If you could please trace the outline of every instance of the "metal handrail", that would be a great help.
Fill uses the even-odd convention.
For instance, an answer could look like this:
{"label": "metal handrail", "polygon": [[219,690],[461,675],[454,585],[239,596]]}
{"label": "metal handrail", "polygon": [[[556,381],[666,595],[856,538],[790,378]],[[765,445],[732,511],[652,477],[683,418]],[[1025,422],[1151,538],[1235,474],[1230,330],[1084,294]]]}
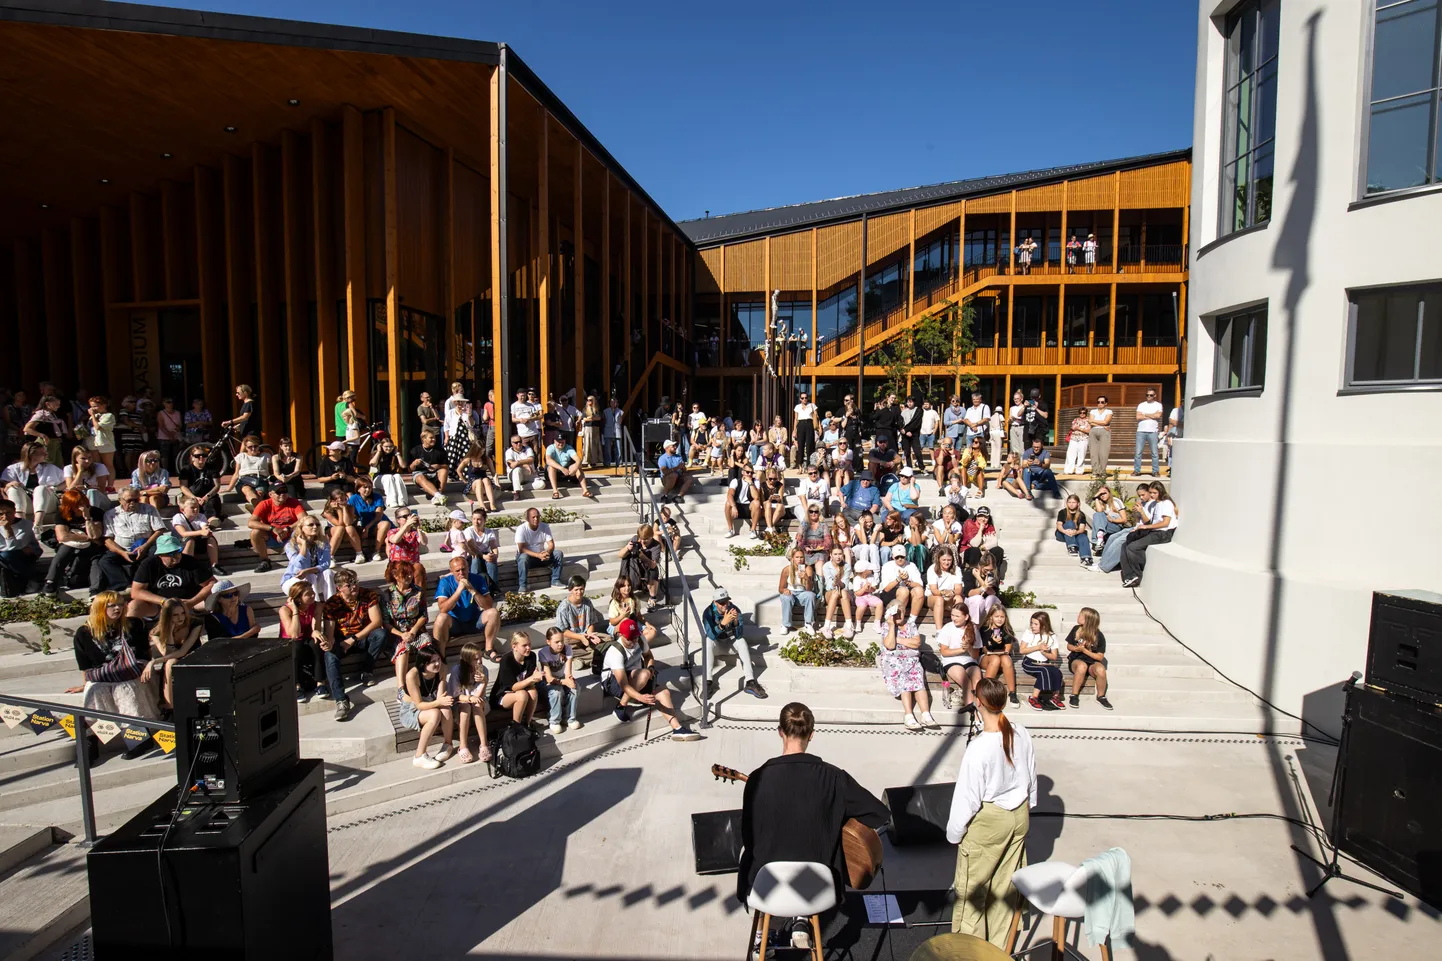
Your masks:
{"label": "metal handrail", "polygon": [[76,765],[80,782],[82,814],[86,845],[93,844],[97,838],[90,769],[85,722],[87,718],[110,721],[123,725],[144,727],[149,730],[176,731],[174,722],[136,717],[43,700],[0,694],[0,704],[9,704],[34,710],[45,710],[53,714],[70,714],[75,720]]}
{"label": "metal handrail", "polygon": [[[702,616],[696,604],[676,548],[667,537],[660,537],[661,542],[665,547],[668,566],[674,566],[675,573],[682,580],[681,646],[688,674],[691,678],[693,695],[696,689],[693,655],[691,651],[690,622],[685,613],[688,609],[702,638],[701,648],[702,671],[700,728],[711,727],[709,681],[711,674],[711,646],[705,642]],[[643,451],[634,445],[628,428],[622,427],[626,448],[633,456],[626,461],[626,474],[638,516],[644,522],[658,522],[660,514],[660,505],[642,463]]]}

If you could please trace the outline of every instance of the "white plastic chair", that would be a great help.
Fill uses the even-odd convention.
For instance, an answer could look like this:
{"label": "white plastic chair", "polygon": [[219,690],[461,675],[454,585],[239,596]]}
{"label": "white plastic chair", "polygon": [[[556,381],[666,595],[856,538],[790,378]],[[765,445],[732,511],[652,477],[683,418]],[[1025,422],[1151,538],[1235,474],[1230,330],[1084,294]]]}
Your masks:
{"label": "white plastic chair", "polygon": [[[1039,912],[1053,917],[1053,960],[1060,961],[1065,958],[1066,926],[1068,921],[1084,919],[1086,907],[1084,892],[1091,870],[1059,861],[1046,861],[1021,867],[1013,874],[1012,881],[1019,893]],[[1013,916],[1006,950],[1009,955],[1014,953],[1019,932],[1021,909],[1019,904]],[[1104,943],[1099,947],[1103,961],[1112,961],[1109,944]]]}
{"label": "white plastic chair", "polygon": [[829,866],[816,862],[776,861],[764,864],[758,871],[747,899],[747,908],[753,912],[753,921],[748,941],[746,958],[750,960],[755,945],[758,926],[761,933],[761,947],[757,957],[765,957],[771,917],[807,918],[811,929],[811,958],[815,961],[822,961],[822,947],[818,915],[836,906],[835,882]]}

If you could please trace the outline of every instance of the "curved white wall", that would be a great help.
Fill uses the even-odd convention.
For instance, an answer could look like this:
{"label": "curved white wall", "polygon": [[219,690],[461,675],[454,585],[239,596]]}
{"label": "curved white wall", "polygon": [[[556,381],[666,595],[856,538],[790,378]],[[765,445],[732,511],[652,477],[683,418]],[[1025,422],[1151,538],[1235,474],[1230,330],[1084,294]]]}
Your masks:
{"label": "curved white wall", "polygon": [[[1217,242],[1217,221],[1224,48],[1219,7],[1204,1],[1200,11],[1191,244],[1193,252],[1188,301],[1189,354],[1185,437],[1176,444],[1172,473],[1182,524],[1171,545],[1151,549],[1141,594],[1154,614],[1232,677],[1298,714],[1307,694],[1331,688],[1364,665],[1371,590],[1442,587],[1442,390],[1342,395],[1349,287],[1442,280],[1442,193],[1429,193],[1348,209],[1357,198],[1371,0],[1287,0],[1281,6],[1276,178],[1273,217],[1266,227]],[[1265,387],[1254,396],[1212,395],[1215,344],[1207,321],[1214,315],[1265,301],[1269,311]],[[1308,702],[1311,720],[1335,731],[1334,698]],[[1280,495],[1282,531],[1274,578],[1272,546],[1284,449],[1288,473]],[[1268,625],[1274,579],[1281,583],[1280,629],[1273,640]],[[1286,302],[1295,264],[1306,272],[1290,323]],[[1294,337],[1290,382],[1286,370],[1289,326]],[[1309,157],[1298,153],[1310,135],[1319,148]],[[1308,77],[1309,36],[1316,67]],[[1291,413],[1283,428],[1284,397]]]}

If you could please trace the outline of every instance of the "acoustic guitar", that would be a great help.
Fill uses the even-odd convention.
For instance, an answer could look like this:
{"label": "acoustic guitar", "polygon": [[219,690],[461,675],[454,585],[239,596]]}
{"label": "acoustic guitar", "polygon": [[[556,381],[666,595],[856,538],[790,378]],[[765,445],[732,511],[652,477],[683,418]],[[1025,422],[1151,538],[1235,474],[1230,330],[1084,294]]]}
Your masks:
{"label": "acoustic guitar", "polygon": [[[867,889],[883,862],[883,849],[878,835],[875,830],[855,819],[848,819],[842,827],[841,839],[849,886],[854,889]],[[717,764],[712,766],[711,773],[719,780],[735,782],[746,782],[749,776],[734,769]]]}

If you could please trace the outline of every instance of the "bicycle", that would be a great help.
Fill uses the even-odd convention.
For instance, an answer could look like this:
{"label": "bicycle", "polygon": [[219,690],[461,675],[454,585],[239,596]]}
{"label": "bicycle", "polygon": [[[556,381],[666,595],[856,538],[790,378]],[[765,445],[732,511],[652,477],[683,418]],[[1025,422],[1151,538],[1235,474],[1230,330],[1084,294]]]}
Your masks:
{"label": "bicycle", "polygon": [[[241,448],[242,437],[232,427],[222,427],[219,437],[213,441],[204,441],[192,444],[184,448],[177,457],[174,467],[177,475],[191,463],[191,451],[202,450],[206,455],[204,466],[216,477],[223,477],[228,475]],[[276,452],[270,444],[261,444],[260,453],[269,457]]]}
{"label": "bicycle", "polygon": [[361,463],[362,456],[389,435],[383,424],[362,425],[362,432],[358,438],[346,440],[339,438],[319,441],[307,451],[304,461],[304,471],[313,476],[319,475],[317,468],[321,460],[327,457],[329,445],[339,439],[346,445],[346,454],[357,473],[364,473],[370,465]]}

